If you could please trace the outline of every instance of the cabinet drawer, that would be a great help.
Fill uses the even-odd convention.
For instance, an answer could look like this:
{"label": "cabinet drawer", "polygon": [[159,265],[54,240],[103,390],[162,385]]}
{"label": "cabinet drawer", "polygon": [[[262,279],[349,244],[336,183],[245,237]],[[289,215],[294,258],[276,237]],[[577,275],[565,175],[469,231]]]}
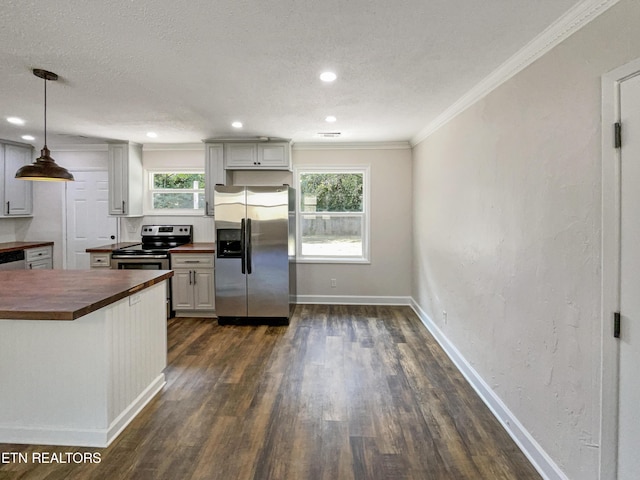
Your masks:
{"label": "cabinet drawer", "polygon": [[110,253],[90,253],[90,268],[110,267]]}
{"label": "cabinet drawer", "polygon": [[214,255],[190,254],[171,254],[171,268],[214,268]]}
{"label": "cabinet drawer", "polygon": [[42,247],[27,249],[25,249],[25,259],[27,263],[39,260],[48,259],[52,258],[52,246],[46,246]]}

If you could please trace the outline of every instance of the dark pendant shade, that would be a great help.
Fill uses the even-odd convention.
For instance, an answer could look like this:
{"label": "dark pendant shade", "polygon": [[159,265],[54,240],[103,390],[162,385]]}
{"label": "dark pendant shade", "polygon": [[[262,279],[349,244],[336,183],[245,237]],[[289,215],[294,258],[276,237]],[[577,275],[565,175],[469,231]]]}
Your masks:
{"label": "dark pendant shade", "polygon": [[45,143],[40,157],[36,159],[34,163],[22,167],[15,173],[15,178],[19,179],[35,181],[74,181],[73,175],[66,169],[56,164],[55,160],[51,158],[49,149],[48,149],[46,140],[47,132],[47,91],[46,87],[47,81],[54,81],[58,80],[58,74],[41,69],[34,69],[33,74],[38,77],[44,79],[44,135]]}
{"label": "dark pendant shade", "polygon": [[41,156],[36,159],[34,163],[21,167],[16,173],[15,178],[36,181],[74,181],[73,175],[66,169],[56,164],[55,160],[50,157],[50,152],[46,145],[41,151]]}

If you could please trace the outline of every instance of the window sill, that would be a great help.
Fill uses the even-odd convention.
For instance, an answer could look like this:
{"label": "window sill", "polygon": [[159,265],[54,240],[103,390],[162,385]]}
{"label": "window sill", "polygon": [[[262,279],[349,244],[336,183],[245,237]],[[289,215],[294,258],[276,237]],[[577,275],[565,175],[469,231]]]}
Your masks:
{"label": "window sill", "polygon": [[295,263],[299,264],[357,264],[364,265],[371,264],[370,259],[366,258],[348,258],[326,257],[307,257],[303,258],[297,257]]}

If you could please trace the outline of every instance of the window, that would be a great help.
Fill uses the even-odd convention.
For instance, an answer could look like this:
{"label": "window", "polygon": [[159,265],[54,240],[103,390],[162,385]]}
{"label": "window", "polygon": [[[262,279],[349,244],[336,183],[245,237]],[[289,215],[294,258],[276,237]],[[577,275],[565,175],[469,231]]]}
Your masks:
{"label": "window", "polygon": [[147,208],[151,213],[169,213],[173,214],[182,213],[202,213],[205,205],[205,176],[203,171],[148,171]]}
{"label": "window", "polygon": [[368,240],[369,236],[368,205],[369,198],[368,189],[369,168],[322,167],[310,168],[296,168],[298,214],[297,229],[297,252],[298,262],[369,262]]}

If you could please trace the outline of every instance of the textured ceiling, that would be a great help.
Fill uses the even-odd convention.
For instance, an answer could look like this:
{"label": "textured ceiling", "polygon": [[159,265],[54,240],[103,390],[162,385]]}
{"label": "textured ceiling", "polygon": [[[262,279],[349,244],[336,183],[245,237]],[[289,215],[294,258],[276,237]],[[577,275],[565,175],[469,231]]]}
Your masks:
{"label": "textured ceiling", "polygon": [[[32,75],[31,68],[43,68],[59,74],[60,81],[48,83],[48,120],[49,144],[88,142],[99,140],[129,140],[141,143],[195,143],[207,138],[237,136],[264,136],[290,138],[297,142],[319,142],[318,132],[342,132],[338,141],[408,141],[456,100],[576,4],[578,0],[341,0],[188,0],[108,0],[3,0],[0,12],[0,138],[18,141],[25,132],[37,137],[31,143],[41,148],[43,123],[43,80]],[[317,78],[323,70],[334,70],[339,78],[332,84],[324,84]],[[26,119],[25,126],[13,126],[4,119],[10,115]],[[234,119],[245,123],[241,132],[230,127]],[[333,125],[324,121],[327,114],[338,117]],[[148,130],[159,133],[154,141],[146,136]]]}

